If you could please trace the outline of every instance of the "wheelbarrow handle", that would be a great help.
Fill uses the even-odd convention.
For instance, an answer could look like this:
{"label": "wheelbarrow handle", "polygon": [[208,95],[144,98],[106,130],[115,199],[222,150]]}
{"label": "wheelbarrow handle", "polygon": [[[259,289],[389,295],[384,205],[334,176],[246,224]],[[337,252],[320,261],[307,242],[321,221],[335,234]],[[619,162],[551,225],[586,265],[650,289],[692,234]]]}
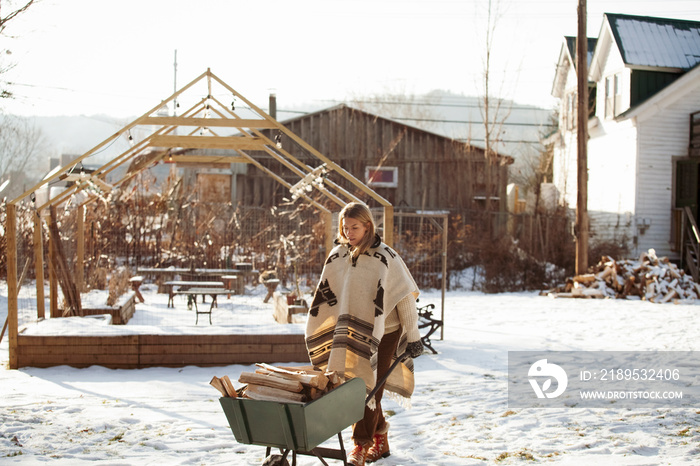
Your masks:
{"label": "wheelbarrow handle", "polygon": [[409,356],[409,352],[406,351],[396,359],[391,366],[385,375],[378,381],[373,389],[367,396],[365,402],[366,406],[369,402],[384,385],[395,368]]}

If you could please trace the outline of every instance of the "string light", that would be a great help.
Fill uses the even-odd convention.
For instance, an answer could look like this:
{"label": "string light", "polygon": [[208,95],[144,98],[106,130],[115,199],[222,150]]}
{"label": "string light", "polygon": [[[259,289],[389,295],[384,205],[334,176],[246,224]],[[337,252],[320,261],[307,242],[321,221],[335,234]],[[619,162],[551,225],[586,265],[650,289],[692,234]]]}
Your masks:
{"label": "string light", "polygon": [[279,149],[283,148],[282,147],[282,135],[280,131],[278,131],[279,132],[275,135],[275,139],[276,147]]}
{"label": "string light", "polygon": [[325,190],[324,181],[327,176],[328,171],[325,163],[312,170],[307,174],[297,183],[290,187],[291,199],[294,201],[306,193],[310,193],[313,189],[315,187],[320,190]]}

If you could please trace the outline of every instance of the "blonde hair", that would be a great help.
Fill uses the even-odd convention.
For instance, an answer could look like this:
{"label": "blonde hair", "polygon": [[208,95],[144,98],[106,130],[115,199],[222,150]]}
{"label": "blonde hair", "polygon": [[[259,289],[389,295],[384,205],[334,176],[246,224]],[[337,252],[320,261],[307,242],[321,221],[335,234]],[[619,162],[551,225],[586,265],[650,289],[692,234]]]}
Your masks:
{"label": "blonde hair", "polygon": [[344,207],[339,214],[338,225],[338,239],[341,244],[349,244],[349,241],[344,232],[343,228],[344,222],[346,218],[352,218],[362,223],[368,228],[365,236],[356,247],[350,247],[352,257],[356,258],[367,251],[371,247],[375,240],[375,226],[373,217],[368,207],[364,204],[357,202],[351,202]]}

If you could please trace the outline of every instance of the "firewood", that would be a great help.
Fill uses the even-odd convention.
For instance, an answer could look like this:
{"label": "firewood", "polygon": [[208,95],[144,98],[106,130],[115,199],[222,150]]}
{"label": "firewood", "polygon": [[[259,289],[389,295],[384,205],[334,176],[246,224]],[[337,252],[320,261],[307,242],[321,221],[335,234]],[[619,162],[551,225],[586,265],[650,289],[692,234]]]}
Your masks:
{"label": "firewood", "polygon": [[597,277],[600,280],[606,281],[607,278],[611,275],[613,270],[612,267],[605,267],[603,271],[598,274]]}
{"label": "firewood", "polygon": [[300,381],[286,379],[273,374],[265,375],[247,372],[243,372],[239,378],[239,382],[242,383],[261,385],[297,393],[302,391],[303,387]]}
{"label": "firewood", "polygon": [[225,390],[229,397],[236,398],[237,396],[236,390],[230,379],[227,375],[224,375],[221,379],[223,383]]}
{"label": "firewood", "polygon": [[328,380],[323,374],[318,372],[314,374],[311,374],[303,372],[295,372],[279,368],[268,364],[261,363],[256,365],[263,370],[284,378],[298,381],[305,385],[322,390],[326,387]]}
{"label": "firewood", "polygon": [[308,373],[323,374],[323,372],[318,370],[315,366],[311,365],[304,365],[302,366],[274,366],[280,369],[293,372],[303,372]]}
{"label": "firewood", "polygon": [[320,397],[323,393],[323,392],[315,388],[311,387],[309,387],[307,391],[308,399],[313,400],[314,400]]}
{"label": "firewood", "polygon": [[211,385],[221,392],[221,393],[223,397],[227,397],[228,395],[226,390],[221,379],[215,376],[210,380],[210,385]]}
{"label": "firewood", "polygon": [[676,290],[672,288],[659,302],[660,303],[665,303],[678,296],[678,294]]}
{"label": "firewood", "polygon": [[594,274],[581,274],[583,275],[578,275],[574,277],[574,281],[576,282],[585,284],[590,283],[595,281],[596,277]]}
{"label": "firewood", "polygon": [[249,383],[246,388],[244,394],[251,399],[269,401],[303,403],[305,400],[305,395],[298,393],[293,393],[289,391],[281,389]]}
{"label": "firewood", "polygon": [[341,384],[342,380],[340,376],[338,375],[336,371],[332,371],[330,372],[326,372],[325,374],[327,377],[329,382],[329,386],[330,388],[334,388]]}

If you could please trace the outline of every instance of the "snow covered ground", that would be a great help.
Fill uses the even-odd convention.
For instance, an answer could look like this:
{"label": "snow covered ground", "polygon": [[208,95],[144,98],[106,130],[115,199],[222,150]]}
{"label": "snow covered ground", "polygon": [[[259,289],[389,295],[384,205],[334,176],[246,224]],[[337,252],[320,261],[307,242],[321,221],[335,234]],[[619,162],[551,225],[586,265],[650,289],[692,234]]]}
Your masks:
{"label": "snow covered ground", "polygon": [[[446,465],[529,464],[586,465],[688,465],[700,463],[700,405],[681,408],[620,408],[612,404],[607,408],[509,408],[508,403],[508,350],[648,351],[653,350],[700,350],[700,305],[653,304],[640,301],[553,299],[530,293],[494,294],[459,291],[446,293],[445,340],[433,340],[439,355],[427,354],[416,359],[416,390],[410,410],[388,400],[384,405],[391,419],[390,442],[392,455],[377,465]],[[237,444],[218,401],[218,392],[208,384],[213,376],[227,375],[234,381],[251,366],[156,368],[137,370],[112,370],[99,367],[7,370],[8,346],[6,335],[0,346],[0,464],[125,465],[211,465],[215,464],[258,465],[264,460],[265,447]],[[4,321],[7,310],[6,287],[0,285],[0,317]],[[421,303],[439,302],[439,292],[424,293]],[[297,465],[318,465],[314,458],[299,455]],[[350,429],[342,433],[349,448]],[[336,437],[324,445],[337,448]],[[137,311],[148,307],[137,303]]]}

